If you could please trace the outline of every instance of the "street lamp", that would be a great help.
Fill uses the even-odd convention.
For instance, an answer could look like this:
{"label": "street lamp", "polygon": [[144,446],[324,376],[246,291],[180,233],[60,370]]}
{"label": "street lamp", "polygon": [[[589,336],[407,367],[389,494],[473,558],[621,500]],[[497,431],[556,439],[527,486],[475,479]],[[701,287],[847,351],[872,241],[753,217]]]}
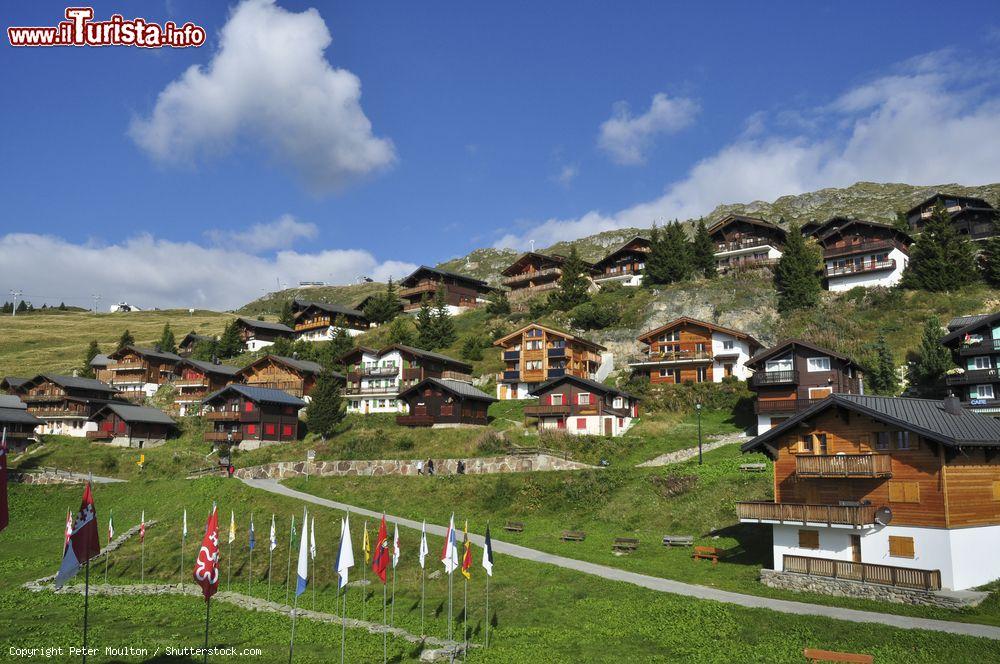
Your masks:
{"label": "street lamp", "polygon": [[702,450],[702,437],[701,416],[702,404],[697,402],[696,407],[698,427],[698,447],[699,465],[703,465]]}

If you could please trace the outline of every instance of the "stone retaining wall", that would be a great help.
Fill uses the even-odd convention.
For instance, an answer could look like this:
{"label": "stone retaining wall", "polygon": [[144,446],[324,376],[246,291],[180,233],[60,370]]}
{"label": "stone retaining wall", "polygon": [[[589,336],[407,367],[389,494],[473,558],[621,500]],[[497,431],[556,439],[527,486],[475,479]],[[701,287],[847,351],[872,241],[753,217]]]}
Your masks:
{"label": "stone retaining wall", "polygon": [[83,483],[84,479],[64,472],[49,470],[34,472],[23,472],[12,469],[8,471],[8,480],[15,483],[28,484],[48,485],[53,484],[78,484]]}
{"label": "stone retaining wall", "polygon": [[760,579],[763,584],[770,587],[798,591],[812,592],[835,596],[852,597],[905,604],[953,609],[976,606],[984,600],[989,593],[966,591],[959,592],[945,591],[925,591],[853,581],[844,579],[836,579],[789,572],[762,569]]}
{"label": "stone retaining wall", "polygon": [[[315,476],[346,476],[417,475],[417,460],[333,460],[312,462],[298,461],[279,462],[257,466],[237,469],[235,475],[242,479],[281,479],[306,475]],[[464,459],[465,473],[470,475],[483,474],[592,469],[594,466],[546,454],[536,454],[523,456],[480,457]],[[452,475],[457,473],[458,459],[434,459],[435,475]]]}

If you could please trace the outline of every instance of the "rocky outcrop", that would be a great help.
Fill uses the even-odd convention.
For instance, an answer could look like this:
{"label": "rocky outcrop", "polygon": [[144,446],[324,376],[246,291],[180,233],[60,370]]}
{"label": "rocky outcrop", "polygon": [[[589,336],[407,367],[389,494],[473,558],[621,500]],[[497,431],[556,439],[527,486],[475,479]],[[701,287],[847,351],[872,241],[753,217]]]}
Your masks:
{"label": "rocky outcrop", "polygon": [[[699,451],[697,447],[692,447],[679,450],[661,455],[648,461],[638,464],[638,467],[655,467],[669,465],[681,462],[692,458],[697,457]],[[711,441],[702,445],[702,451],[703,453],[728,445],[746,442],[749,438],[746,434],[740,433],[734,433],[721,436],[712,437]]]}
{"label": "rocky outcrop", "polygon": [[952,610],[977,606],[987,597],[989,593],[970,591],[927,591],[859,582],[850,580],[829,578],[796,573],[762,569],[760,579],[763,584],[769,587],[797,591],[810,592],[847,597],[852,597],[905,604],[943,608]]}

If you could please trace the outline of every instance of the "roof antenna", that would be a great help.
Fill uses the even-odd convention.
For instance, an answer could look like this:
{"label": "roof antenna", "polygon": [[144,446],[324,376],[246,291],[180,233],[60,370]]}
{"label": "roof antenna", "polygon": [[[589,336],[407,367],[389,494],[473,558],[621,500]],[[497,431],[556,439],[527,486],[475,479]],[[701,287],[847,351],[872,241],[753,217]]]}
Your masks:
{"label": "roof antenna", "polygon": [[530,251],[533,252],[534,252],[535,248],[535,241],[536,240],[533,239],[529,240]]}

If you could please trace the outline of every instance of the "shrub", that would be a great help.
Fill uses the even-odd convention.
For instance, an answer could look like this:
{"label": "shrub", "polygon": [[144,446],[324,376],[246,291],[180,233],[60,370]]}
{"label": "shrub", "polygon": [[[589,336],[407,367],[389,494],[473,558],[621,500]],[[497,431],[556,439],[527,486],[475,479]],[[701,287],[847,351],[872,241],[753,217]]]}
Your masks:
{"label": "shrub", "polygon": [[692,475],[676,476],[663,476],[655,475],[650,477],[650,480],[658,494],[664,498],[669,498],[677,496],[687,492],[693,489],[697,483],[697,476]]}
{"label": "shrub", "polygon": [[487,430],[480,435],[476,441],[476,450],[478,454],[487,455],[499,454],[505,451],[507,444],[506,438],[499,432],[491,430]]}

